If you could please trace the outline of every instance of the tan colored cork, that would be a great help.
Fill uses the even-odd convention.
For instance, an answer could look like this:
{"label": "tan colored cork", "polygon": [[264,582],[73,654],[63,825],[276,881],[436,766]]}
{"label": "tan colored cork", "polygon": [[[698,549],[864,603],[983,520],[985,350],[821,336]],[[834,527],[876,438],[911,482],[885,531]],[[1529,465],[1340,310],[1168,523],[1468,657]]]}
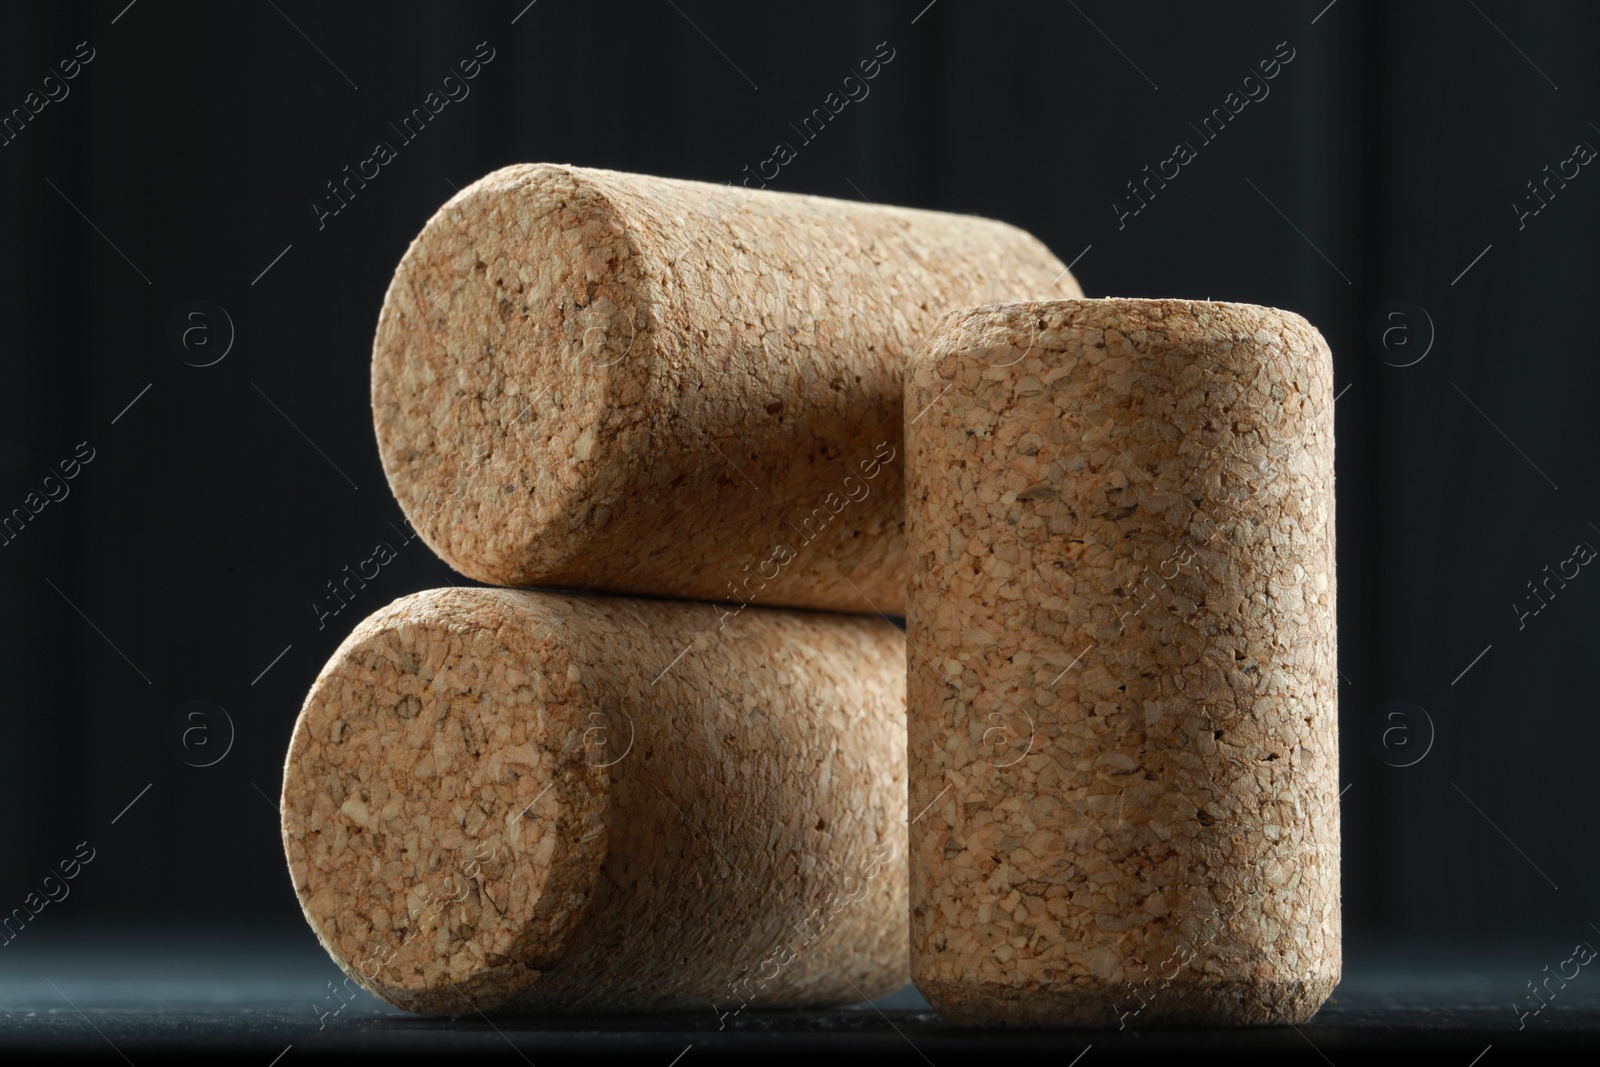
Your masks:
{"label": "tan colored cork", "polygon": [[318,939],[352,979],[395,1007],[425,1013],[713,1010],[725,1020],[747,1006],[817,1007],[857,1001],[901,987],[908,979],[903,636],[877,619],[752,609],[722,631],[710,605],[474,588],[429,591],[402,598],[362,622],[323,668],[299,716],[288,755],[282,797],[283,837],[294,887]]}
{"label": "tan colored cork", "polygon": [[948,1021],[980,1025],[1133,1026],[1305,1022],[1338,983],[1341,967],[1336,709],[1332,361],[1324,339],[1302,317],[1269,308],[1200,301],[1111,299],[991,305],[951,314],[910,371],[907,395],[911,810],[922,811],[911,833],[913,980]]}
{"label": "tan colored cork", "polygon": [[460,573],[491,584],[573,588],[838,610],[903,612],[905,579],[901,406],[904,366],[947,311],[984,301],[1082,296],[1075,280],[1038,240],[1011,226],[983,218],[540,163],[496,170],[446,202],[408,249],[387,292],[374,343],[372,397],[379,448],[391,489],[425,541]]}

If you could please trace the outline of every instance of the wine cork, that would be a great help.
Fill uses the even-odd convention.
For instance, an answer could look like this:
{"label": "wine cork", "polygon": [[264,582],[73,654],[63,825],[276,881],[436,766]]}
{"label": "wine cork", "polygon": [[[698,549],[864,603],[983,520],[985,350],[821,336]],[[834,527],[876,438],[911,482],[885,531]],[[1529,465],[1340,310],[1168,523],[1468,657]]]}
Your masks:
{"label": "wine cork", "polygon": [[381,456],[392,491],[424,540],[451,566],[478,581],[838,610],[902,613],[905,581],[901,407],[905,363],[949,310],[983,301],[1082,296],[1067,269],[1035,238],[1011,226],[982,218],[541,163],[498,169],[457,194],[434,215],[404,255],[387,293],[373,346],[372,401]]}
{"label": "wine cork", "polygon": [[296,892],[318,939],[350,977],[395,1007],[422,1013],[714,1010],[725,1019],[748,1006],[816,1007],[854,1002],[902,987],[908,979],[903,636],[877,619],[752,609],[719,634],[712,606],[476,588],[427,591],[400,599],[359,624],[318,677],[294,728],[282,792],[283,839]]}
{"label": "wine cork", "polygon": [[1279,310],[1215,302],[1116,299],[1006,304],[952,313],[909,372],[907,398],[911,807],[912,964],[915,983],[949,1021],[977,1025],[1133,1026],[1304,1023],[1329,995],[1341,975],[1336,707],[1332,365],[1326,342],[1303,318]]}

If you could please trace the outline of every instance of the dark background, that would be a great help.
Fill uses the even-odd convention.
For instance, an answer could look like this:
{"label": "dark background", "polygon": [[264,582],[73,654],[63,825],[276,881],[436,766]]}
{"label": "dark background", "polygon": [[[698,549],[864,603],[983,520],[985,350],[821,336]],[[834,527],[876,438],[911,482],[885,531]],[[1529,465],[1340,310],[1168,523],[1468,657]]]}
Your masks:
{"label": "dark background", "polygon": [[[85,39],[96,52],[69,88],[0,150],[0,514],[9,513],[85,440],[96,457],[0,554],[0,911],[8,912],[85,839],[96,858],[34,925],[100,923],[305,930],[286,874],[273,807],[292,721],[316,672],[357,618],[402,594],[457,578],[416,541],[322,631],[311,604],[401,522],[380,470],[368,409],[369,342],[390,272],[413,235],[456,187],[509,162],[559,161],[735,183],[884,40],[896,58],[772,187],[997,216],[1032,230],[1074,268],[1088,294],[1207,297],[1293,308],[1323,330],[1336,355],[1346,923],[1355,944],[1396,938],[1439,946],[1531,937],[1554,950],[1586,936],[1597,918],[1595,657],[1600,581],[1585,570],[1520,629],[1512,601],[1598,530],[1594,285],[1600,277],[1600,173],[1588,166],[1520,229],[1513,203],[1583,140],[1600,147],[1600,9],[1581,3],[1288,3],[896,3],[756,5],[721,2],[399,4],[111,2],[0,8],[0,108],[7,114]],[[1295,59],[1145,210],[1119,224],[1111,204],[1243,80],[1282,41]],[[166,337],[174,310],[194,299],[221,305],[237,331],[228,357],[205,369],[185,365]],[[197,698],[225,707],[237,738],[214,767],[186,766],[165,737],[175,711]],[[1421,306],[1436,336],[1425,360],[1403,369],[1383,363],[1365,338],[1369,319],[1396,298]],[[496,57],[411,145],[390,130],[484,40]],[[311,204],[380,140],[400,155],[320,231]],[[1427,709],[1407,711],[1387,750],[1368,744],[1367,724],[1398,698]],[[1413,310],[1394,339],[1390,363],[1426,349],[1429,323]]]}

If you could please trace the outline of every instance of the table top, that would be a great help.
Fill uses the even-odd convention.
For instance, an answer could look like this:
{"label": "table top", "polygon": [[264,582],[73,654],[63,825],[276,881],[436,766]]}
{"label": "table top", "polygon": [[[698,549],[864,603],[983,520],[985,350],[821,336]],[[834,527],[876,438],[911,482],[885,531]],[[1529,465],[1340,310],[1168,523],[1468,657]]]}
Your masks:
{"label": "table top", "polygon": [[1357,1063],[1381,1049],[1404,1051],[1409,1061],[1490,1067],[1527,1055],[1600,1047],[1600,977],[1580,973],[1539,1012],[1519,1018],[1514,1004],[1530,1008],[1528,982],[1545,979],[1562,957],[1550,946],[1470,951],[1388,947],[1346,952],[1344,980],[1320,1015],[1304,1026],[1206,1030],[993,1031],[955,1028],[942,1023],[913,988],[851,1008],[817,1012],[744,1012],[723,1022],[711,1011],[683,1014],[517,1019],[429,1019],[401,1013],[341,983],[342,975],[304,929],[270,934],[32,930],[0,950],[0,1053],[56,1053],[120,1063],[240,1055],[265,1067],[364,1055],[395,1059],[472,1057],[538,1064],[615,1060],[661,1067],[695,1067],[711,1061],[813,1063],[823,1058],[944,1067],[979,1057],[1025,1057],[1063,1067],[1093,1067],[1096,1062],[1175,1061],[1185,1054],[1224,1055],[1233,1062]]}

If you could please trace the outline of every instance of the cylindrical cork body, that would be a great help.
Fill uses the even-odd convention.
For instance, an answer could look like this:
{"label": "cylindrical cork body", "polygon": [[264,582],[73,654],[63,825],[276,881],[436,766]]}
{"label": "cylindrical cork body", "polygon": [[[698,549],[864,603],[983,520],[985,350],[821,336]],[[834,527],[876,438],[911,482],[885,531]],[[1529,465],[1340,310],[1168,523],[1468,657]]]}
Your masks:
{"label": "cylindrical cork body", "polygon": [[947,1019],[967,1024],[1105,1026],[1303,1023],[1326,999],[1341,974],[1340,936],[1331,355],[1319,333],[1298,316],[1269,308],[1198,301],[1113,299],[993,305],[949,315],[908,378],[908,476],[911,810],[913,980]]}
{"label": "cylindrical cork body", "polygon": [[282,792],[283,835],[294,887],[318,939],[352,978],[391,1005],[423,1013],[714,1010],[725,1018],[749,1006],[821,1006],[853,1002],[897,988],[908,980],[903,636],[881,620],[752,609],[722,630],[710,605],[480,589],[428,591],[401,599],[361,623],[320,674],[295,725]]}
{"label": "cylindrical cork body", "polygon": [[901,406],[905,364],[949,310],[983,302],[1083,295],[1063,266],[1037,239],[1009,225],[974,217],[542,163],[509,167],[485,176],[446,203],[407,250],[387,293],[374,344],[372,395],[378,442],[390,487],[425,541],[457,570],[479,581],[892,614],[903,612],[905,580]]}

